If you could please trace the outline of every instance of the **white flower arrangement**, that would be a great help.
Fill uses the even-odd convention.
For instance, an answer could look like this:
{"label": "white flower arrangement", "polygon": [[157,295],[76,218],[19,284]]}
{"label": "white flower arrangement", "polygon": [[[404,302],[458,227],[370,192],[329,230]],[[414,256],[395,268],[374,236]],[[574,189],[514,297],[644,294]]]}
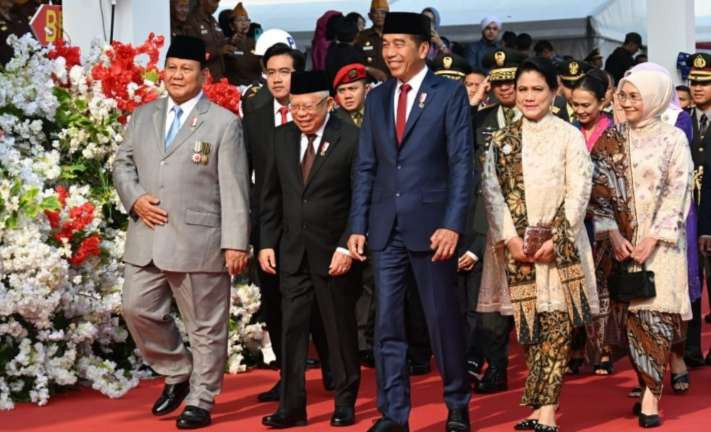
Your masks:
{"label": "white flower arrangement", "polygon": [[[121,319],[122,262],[127,214],[109,180],[115,152],[122,140],[123,121],[129,113],[122,109],[118,100],[105,94],[102,85],[92,74],[97,65],[112,66],[111,48],[97,42],[79,64],[62,53],[43,48],[29,35],[7,38],[16,54],[0,74],[0,410],[11,410],[19,400],[45,405],[56,387],[86,385],[112,398],[120,397],[138,384],[142,362]],[[259,309],[259,290],[253,285],[238,284],[232,289],[228,373],[244,372],[249,351],[260,349],[263,338],[263,325],[252,323],[253,314]],[[166,88],[153,70],[154,79],[126,85],[127,100],[140,104],[147,91],[163,95]]]}

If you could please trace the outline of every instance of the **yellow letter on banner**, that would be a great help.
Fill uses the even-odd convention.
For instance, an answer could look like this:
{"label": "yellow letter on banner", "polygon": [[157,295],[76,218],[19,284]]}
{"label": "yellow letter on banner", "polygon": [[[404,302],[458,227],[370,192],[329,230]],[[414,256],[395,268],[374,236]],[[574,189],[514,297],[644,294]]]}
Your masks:
{"label": "yellow letter on banner", "polygon": [[48,10],[46,14],[45,36],[47,43],[55,42],[57,40],[58,32],[58,18],[56,12],[53,10]]}

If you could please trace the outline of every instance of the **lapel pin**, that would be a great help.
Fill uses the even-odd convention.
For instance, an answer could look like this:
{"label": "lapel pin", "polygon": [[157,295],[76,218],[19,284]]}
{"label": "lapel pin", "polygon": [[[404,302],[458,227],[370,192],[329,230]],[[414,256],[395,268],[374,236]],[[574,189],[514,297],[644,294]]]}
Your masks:
{"label": "lapel pin", "polygon": [[427,97],[427,93],[421,93],[420,95],[419,102],[419,106],[420,108],[424,108],[424,105]]}
{"label": "lapel pin", "polygon": [[195,118],[194,116],[191,124],[191,128],[195,128],[197,124],[197,116],[195,116]]}
{"label": "lapel pin", "polygon": [[327,151],[330,145],[330,142],[324,142],[321,150],[320,155],[321,156],[323,157]]}
{"label": "lapel pin", "polygon": [[513,148],[509,145],[511,144],[505,144],[502,148],[502,152],[507,155],[511,153],[512,149]]}

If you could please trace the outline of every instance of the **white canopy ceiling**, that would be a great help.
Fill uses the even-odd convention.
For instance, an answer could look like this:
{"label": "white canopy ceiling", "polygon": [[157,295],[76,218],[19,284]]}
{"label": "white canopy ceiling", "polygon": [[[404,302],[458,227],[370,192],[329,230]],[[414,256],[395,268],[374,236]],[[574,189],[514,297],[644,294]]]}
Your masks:
{"label": "white canopy ceiling", "polygon": [[[567,0],[498,0],[494,1],[468,0],[390,0],[390,8],[394,11],[420,11],[427,6],[435,6],[441,14],[443,29],[442,34],[464,41],[478,38],[479,32],[478,24],[484,16],[494,15],[517,31],[527,31],[537,38],[544,37],[556,39],[557,32],[563,32],[562,37],[571,37],[576,32],[582,37],[588,34],[588,18],[596,35],[605,39],[619,41],[628,31],[638,31],[646,41],[644,19],[646,12],[646,0],[589,0],[582,2]],[[297,39],[309,39],[307,33],[314,31],[316,19],[328,10],[338,10],[345,13],[356,11],[367,17],[370,0],[349,1],[343,0],[242,0],[253,21],[261,23],[264,28],[281,28],[292,33],[297,33]],[[697,41],[711,42],[711,0],[695,0],[697,23]],[[239,0],[221,0],[220,9],[234,7]],[[557,22],[551,28],[544,22]]]}

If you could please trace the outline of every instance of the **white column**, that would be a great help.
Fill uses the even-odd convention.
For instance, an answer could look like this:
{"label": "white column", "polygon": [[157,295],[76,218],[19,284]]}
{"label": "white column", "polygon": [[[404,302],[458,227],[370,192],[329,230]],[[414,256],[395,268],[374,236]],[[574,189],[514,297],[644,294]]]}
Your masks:
{"label": "white column", "polygon": [[694,0],[676,0],[672,2],[665,0],[647,0],[647,40],[643,42],[648,46],[648,53],[649,61],[660,64],[669,70],[677,83],[681,81],[680,75],[676,71],[676,60],[679,52],[694,53],[696,40],[695,29]]}
{"label": "white column", "polygon": [[[161,64],[166,50],[170,42],[170,0],[113,0],[116,5],[114,19],[114,40],[139,45],[144,42],[150,32],[165,36],[165,44],[161,54]],[[84,54],[88,52],[91,42],[97,38],[109,42],[111,23],[111,0],[63,0],[63,22],[65,37],[68,37],[72,45],[79,46]]]}

